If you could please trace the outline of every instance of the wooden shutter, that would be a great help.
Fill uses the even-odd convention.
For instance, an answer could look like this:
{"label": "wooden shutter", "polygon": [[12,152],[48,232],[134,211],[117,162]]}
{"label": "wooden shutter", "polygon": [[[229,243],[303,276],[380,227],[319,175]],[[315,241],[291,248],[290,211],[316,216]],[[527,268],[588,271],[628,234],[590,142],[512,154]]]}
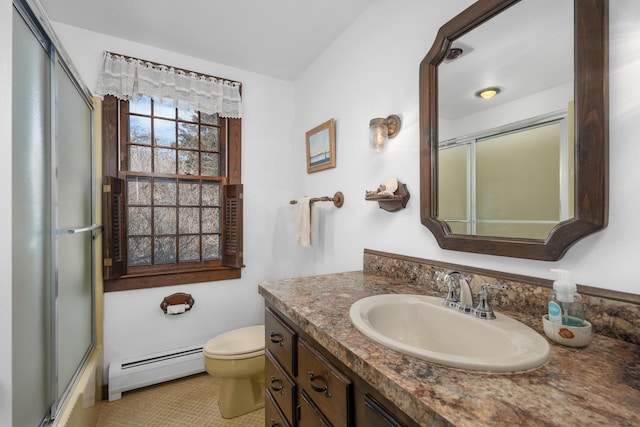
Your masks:
{"label": "wooden shutter", "polygon": [[224,237],[222,253],[222,261],[224,266],[238,268],[243,267],[243,235],[242,231],[243,217],[243,184],[223,185],[224,205]]}
{"label": "wooden shutter", "polygon": [[125,273],[125,263],[126,251],[124,231],[125,231],[124,218],[124,180],[109,176],[103,178],[103,223],[104,227],[103,242],[103,275],[105,280],[115,279],[121,276]]}

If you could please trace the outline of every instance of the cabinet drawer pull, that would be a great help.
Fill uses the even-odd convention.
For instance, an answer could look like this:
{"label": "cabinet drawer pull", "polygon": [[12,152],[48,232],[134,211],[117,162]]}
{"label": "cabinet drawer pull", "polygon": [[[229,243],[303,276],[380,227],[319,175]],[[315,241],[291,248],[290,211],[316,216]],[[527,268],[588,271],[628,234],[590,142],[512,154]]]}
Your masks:
{"label": "cabinet drawer pull", "polygon": [[274,419],[269,420],[271,421],[271,422],[270,426],[272,427],[276,427],[280,425],[280,424],[275,421]]}
{"label": "cabinet drawer pull", "polygon": [[331,394],[329,393],[328,384],[323,387],[319,387],[313,384],[313,381],[317,379],[316,378],[312,370],[308,372],[309,380],[309,384],[313,391],[314,391],[318,393],[324,393],[327,398],[331,398]]}
{"label": "cabinet drawer pull", "polygon": [[274,332],[271,332],[270,335],[270,339],[272,343],[279,344],[280,346],[284,346],[285,344],[282,335],[278,334]]}
{"label": "cabinet drawer pull", "polygon": [[281,395],[284,395],[284,389],[282,380],[278,379],[277,379],[273,376],[271,376],[270,381],[270,385],[271,389],[275,392],[280,392]]}

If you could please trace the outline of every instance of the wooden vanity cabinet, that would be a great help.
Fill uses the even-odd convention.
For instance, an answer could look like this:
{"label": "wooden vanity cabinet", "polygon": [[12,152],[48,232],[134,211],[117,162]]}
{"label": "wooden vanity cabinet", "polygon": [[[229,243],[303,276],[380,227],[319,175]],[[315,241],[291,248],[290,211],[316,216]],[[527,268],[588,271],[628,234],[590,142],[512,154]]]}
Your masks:
{"label": "wooden vanity cabinet", "polygon": [[277,314],[272,310],[267,307],[265,315],[265,349],[274,357],[285,372],[295,377],[297,374],[297,359],[296,355],[297,347],[297,333]]}
{"label": "wooden vanity cabinet", "polygon": [[410,427],[417,426],[414,421],[404,414],[400,412],[393,406],[383,404],[369,393],[365,393],[362,389],[356,389],[355,402],[356,417],[359,426],[374,427]]}
{"label": "wooden vanity cabinet", "polygon": [[265,426],[272,427],[292,427],[278,406],[274,401],[272,395],[266,390],[265,403]]}
{"label": "wooden vanity cabinet", "polygon": [[[348,427],[353,426],[353,412],[352,381],[338,369],[307,341],[301,338],[298,342],[298,365],[300,374],[298,378],[300,392],[305,398],[308,404],[315,413],[320,413],[333,427]],[[301,414],[299,427],[316,424],[307,424],[305,417]]]}
{"label": "wooden vanity cabinet", "polygon": [[265,412],[266,426],[273,427],[277,426],[292,427],[297,425],[297,386],[294,379],[297,372],[297,333],[291,328],[276,314],[271,310],[267,308],[265,315],[265,385],[267,398],[265,402],[266,408]]}
{"label": "wooden vanity cabinet", "polygon": [[296,402],[297,388],[296,384],[289,374],[285,372],[267,349],[265,356],[265,379],[266,393],[275,404],[281,414],[286,420],[288,426],[293,426],[296,418],[297,409]]}
{"label": "wooden vanity cabinet", "polygon": [[265,382],[266,388],[265,427],[419,427],[419,425],[377,392],[374,387],[364,381],[321,346],[296,327],[284,316],[271,307],[267,306],[265,316],[266,349],[265,354]]}

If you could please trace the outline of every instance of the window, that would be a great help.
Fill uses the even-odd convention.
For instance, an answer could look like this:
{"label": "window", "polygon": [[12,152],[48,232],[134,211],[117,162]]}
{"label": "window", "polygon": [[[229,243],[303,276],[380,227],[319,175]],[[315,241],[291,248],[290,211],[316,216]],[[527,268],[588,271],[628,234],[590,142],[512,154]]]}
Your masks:
{"label": "window", "polygon": [[106,291],[129,289],[238,278],[242,264],[242,188],[240,182],[240,119],[222,118],[217,115],[175,108],[172,104],[162,104],[144,96],[138,100],[122,101],[106,95],[103,106],[104,220],[105,229],[104,272]]}

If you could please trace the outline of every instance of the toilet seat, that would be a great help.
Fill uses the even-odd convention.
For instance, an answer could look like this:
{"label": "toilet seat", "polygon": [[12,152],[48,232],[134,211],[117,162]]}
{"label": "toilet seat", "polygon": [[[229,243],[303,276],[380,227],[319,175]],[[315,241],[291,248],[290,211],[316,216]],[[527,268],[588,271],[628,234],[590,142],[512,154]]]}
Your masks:
{"label": "toilet seat", "polygon": [[234,359],[232,360],[246,359],[263,355],[265,346],[265,333],[264,325],[256,325],[232,330],[221,334],[213,338],[206,343],[203,348],[203,352],[206,357],[214,359]]}

